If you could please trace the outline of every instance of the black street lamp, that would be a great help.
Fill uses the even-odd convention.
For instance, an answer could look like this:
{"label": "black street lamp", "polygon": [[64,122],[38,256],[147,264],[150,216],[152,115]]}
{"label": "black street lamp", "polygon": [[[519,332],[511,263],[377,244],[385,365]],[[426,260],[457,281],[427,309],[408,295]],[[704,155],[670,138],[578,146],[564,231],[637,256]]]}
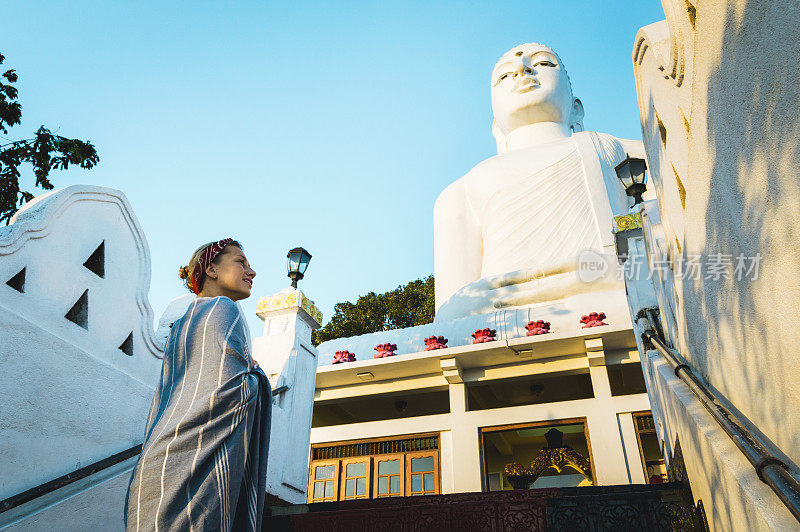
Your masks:
{"label": "black street lamp", "polygon": [[287,255],[288,262],[287,263],[288,276],[292,281],[291,286],[296,289],[297,287],[297,282],[303,278],[311,258],[311,254],[301,247],[297,247],[290,250]]}
{"label": "black street lamp", "polygon": [[627,195],[634,198],[634,206],[643,201],[642,196],[646,189],[646,164],[644,159],[628,156],[626,155],[626,159],[616,166],[615,170],[619,179],[622,183]]}

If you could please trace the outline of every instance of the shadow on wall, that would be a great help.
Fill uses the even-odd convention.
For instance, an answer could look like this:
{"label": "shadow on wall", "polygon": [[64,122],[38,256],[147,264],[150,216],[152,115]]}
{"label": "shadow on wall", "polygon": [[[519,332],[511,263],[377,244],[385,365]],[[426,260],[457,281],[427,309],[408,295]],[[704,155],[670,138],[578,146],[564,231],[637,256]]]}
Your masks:
{"label": "shadow on wall", "polygon": [[[711,51],[712,64],[704,64],[702,58],[695,57],[692,125],[690,140],[690,175],[695,183],[686,204],[686,240],[682,257],[701,251],[704,265],[713,253],[729,254],[735,267],[737,256],[762,256],[757,278],[704,278],[683,284],[683,305],[686,315],[693,318],[685,331],[695,367],[781,450],[792,454],[780,456],[797,466],[800,456],[800,423],[796,413],[800,407],[800,371],[795,360],[800,332],[795,324],[800,294],[800,159],[800,61],[800,4],[794,1],[753,0],[728,4],[724,24],[713,22],[709,31],[702,27],[703,14],[699,12],[695,49]],[[718,18],[719,12],[704,16]]]}

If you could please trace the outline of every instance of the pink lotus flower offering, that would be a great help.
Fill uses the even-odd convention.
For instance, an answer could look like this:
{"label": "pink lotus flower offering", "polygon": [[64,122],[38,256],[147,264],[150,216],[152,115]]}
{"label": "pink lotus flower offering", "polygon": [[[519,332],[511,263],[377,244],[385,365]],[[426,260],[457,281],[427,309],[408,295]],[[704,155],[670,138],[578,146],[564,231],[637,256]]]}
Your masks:
{"label": "pink lotus flower offering", "polygon": [[526,326],[527,331],[526,336],[546,334],[550,332],[550,322],[545,322],[544,320],[530,321]]}
{"label": "pink lotus flower offering", "polygon": [[485,328],[477,330],[472,334],[473,340],[473,344],[489,342],[496,340],[496,329]]}
{"label": "pink lotus flower offering", "polygon": [[356,360],[355,354],[350,352],[346,350],[336,351],[334,355],[333,364],[348,362],[352,362]]}
{"label": "pink lotus flower offering", "polygon": [[424,342],[426,346],[425,351],[446,348],[447,346],[448,339],[441,336],[432,336],[425,339]]}
{"label": "pink lotus flower offering", "polygon": [[593,312],[588,315],[582,317],[580,321],[584,324],[581,328],[587,328],[591,327],[604,326],[609,324],[602,321],[607,318],[604,313],[597,313]]}
{"label": "pink lotus flower offering", "polygon": [[377,352],[374,356],[375,359],[393,356],[397,353],[393,352],[397,349],[397,344],[385,343],[383,344],[379,344],[374,348]]}

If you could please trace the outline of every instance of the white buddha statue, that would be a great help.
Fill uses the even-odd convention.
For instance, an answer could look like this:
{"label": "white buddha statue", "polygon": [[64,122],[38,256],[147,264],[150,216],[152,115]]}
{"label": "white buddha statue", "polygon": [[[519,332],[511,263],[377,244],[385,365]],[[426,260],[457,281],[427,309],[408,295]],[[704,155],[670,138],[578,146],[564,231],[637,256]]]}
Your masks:
{"label": "white buddha statue", "polygon": [[627,197],[615,174],[615,167],[627,154],[644,158],[642,142],[618,139],[607,134],[582,131],[583,105],[573,94],[570,81],[560,57],[551,49],[535,42],[514,47],[501,58],[491,73],[491,99],[494,116],[493,133],[497,141],[498,155],[482,162],[439,194],[434,209],[434,250],[437,321],[569,298],[579,294],[624,289],[612,269],[588,283],[578,270],[578,258],[585,250],[613,254],[612,216],[628,211]]}

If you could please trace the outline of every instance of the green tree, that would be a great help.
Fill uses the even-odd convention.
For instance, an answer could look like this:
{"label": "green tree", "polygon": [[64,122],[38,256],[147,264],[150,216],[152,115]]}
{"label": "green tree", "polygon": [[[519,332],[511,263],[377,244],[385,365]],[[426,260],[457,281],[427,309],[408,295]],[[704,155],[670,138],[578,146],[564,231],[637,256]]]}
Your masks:
{"label": "green tree", "polygon": [[334,314],[326,325],[313,333],[313,345],[337,338],[354,336],[374,332],[415,326],[432,322],[435,314],[434,279],[432,275],[425,278],[412,281],[393,290],[382,294],[371,292],[358,298],[355,304],[350,302],[337,303],[334,308]]}
{"label": "green tree", "polygon": [[[99,158],[93,145],[89,142],[52,134],[50,130],[41,125],[32,138],[0,143],[0,220],[8,223],[18,207],[34,197],[31,192],[20,189],[19,180],[20,176],[19,167],[25,164],[31,164],[35,178],[35,186],[49,191],[54,188],[49,179],[50,170],[65,170],[71,165],[77,165],[85,169],[90,169],[98,163]],[[19,78],[12,68],[0,74],[0,133],[7,134],[9,129],[21,122],[21,104],[17,101],[18,91],[13,85]],[[0,65],[5,60],[4,56],[0,53]]]}

